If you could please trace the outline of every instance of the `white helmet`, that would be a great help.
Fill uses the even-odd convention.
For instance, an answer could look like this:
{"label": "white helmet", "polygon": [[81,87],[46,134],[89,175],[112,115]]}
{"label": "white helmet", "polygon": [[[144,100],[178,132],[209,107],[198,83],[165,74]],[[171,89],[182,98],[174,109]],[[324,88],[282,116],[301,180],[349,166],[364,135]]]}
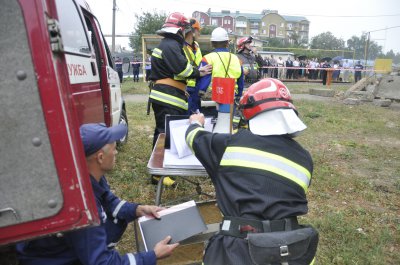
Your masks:
{"label": "white helmet", "polygon": [[229,39],[227,31],[221,27],[217,27],[212,31],[211,38],[210,40],[213,41],[217,42],[228,41]]}

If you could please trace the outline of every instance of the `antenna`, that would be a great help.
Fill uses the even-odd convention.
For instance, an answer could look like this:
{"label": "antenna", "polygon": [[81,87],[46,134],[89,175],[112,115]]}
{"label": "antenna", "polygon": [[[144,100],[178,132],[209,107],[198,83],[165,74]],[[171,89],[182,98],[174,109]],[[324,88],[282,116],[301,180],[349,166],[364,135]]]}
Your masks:
{"label": "antenna", "polygon": [[113,10],[112,8],[113,12],[112,25],[112,54],[116,53],[115,52],[115,21],[116,5],[116,0],[113,0]]}

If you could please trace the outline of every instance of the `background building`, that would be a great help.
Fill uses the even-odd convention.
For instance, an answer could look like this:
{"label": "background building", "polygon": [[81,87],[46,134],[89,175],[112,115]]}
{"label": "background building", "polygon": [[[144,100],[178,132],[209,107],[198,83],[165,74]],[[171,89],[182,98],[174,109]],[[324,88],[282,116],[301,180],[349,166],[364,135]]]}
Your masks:
{"label": "background building", "polygon": [[212,12],[209,8],[207,12],[197,11],[193,12],[192,16],[197,19],[203,27],[208,26],[223,27],[230,33],[243,36],[250,35],[259,37],[274,38],[284,40],[290,43],[294,41],[294,37],[300,42],[308,43],[309,35],[309,28],[310,22],[305,17],[297,16],[285,16],[278,14],[278,10],[263,10],[260,14],[246,13],[240,13],[240,11],[232,12],[228,10],[223,10],[220,12]]}

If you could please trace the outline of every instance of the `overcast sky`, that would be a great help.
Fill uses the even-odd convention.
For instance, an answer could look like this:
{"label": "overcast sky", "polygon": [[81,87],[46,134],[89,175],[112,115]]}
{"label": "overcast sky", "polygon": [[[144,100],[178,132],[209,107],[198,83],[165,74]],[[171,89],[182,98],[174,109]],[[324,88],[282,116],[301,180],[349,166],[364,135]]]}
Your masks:
{"label": "overcast sky", "polygon": [[[128,34],[132,32],[135,24],[134,13],[140,14],[144,11],[157,12],[165,11],[165,13],[176,12],[181,12],[190,17],[194,11],[201,11],[206,12],[209,8],[216,13],[222,10],[239,11],[245,13],[260,13],[264,9],[277,10],[279,14],[284,15],[305,16],[310,22],[310,38],[324,32],[331,31],[336,38],[342,38],[345,42],[354,35],[360,37],[363,32],[378,30],[393,27],[398,27],[371,33],[371,40],[375,41],[382,46],[385,53],[392,49],[396,52],[400,52],[400,0],[366,0],[362,1],[346,0],[334,0],[330,1],[318,0],[301,1],[297,0],[271,0],[267,1],[257,0],[192,0],[116,0],[117,5],[116,20],[116,34]],[[101,25],[104,34],[112,34],[112,12],[113,0],[87,0],[93,12],[97,17]],[[116,44],[120,44],[124,47],[128,47],[128,38],[116,38]],[[111,38],[107,38],[109,45],[111,45]]]}

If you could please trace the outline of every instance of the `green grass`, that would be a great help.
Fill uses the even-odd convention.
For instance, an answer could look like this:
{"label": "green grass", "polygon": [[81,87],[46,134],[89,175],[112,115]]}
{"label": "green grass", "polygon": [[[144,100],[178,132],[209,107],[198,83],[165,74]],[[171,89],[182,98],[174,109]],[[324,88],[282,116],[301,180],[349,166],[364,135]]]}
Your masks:
{"label": "green grass", "polygon": [[[316,264],[399,264],[400,258],[400,119],[399,112],[370,105],[349,106],[333,101],[323,102],[299,100],[295,102],[301,116],[308,128],[297,140],[311,153],[314,161],[314,171],[312,183],[308,193],[309,205],[309,214],[301,219],[319,229],[320,237]],[[108,179],[116,193],[125,199],[153,205],[155,197],[154,187],[150,184],[146,166],[151,150],[154,121],[152,113],[146,116],[146,103],[127,103],[130,134],[128,143],[120,149],[117,159],[117,167]],[[131,251],[134,249],[132,231],[128,231],[118,249],[123,253]],[[191,189],[181,183],[177,188],[167,190],[164,195],[170,199],[178,197]]]}
{"label": "green grass", "polygon": [[[309,196],[310,205],[310,212],[307,219],[317,227],[320,233],[320,243],[318,253],[318,264],[397,264],[400,259],[399,213],[400,209],[399,197],[400,191],[397,185],[399,177],[400,120],[398,112],[376,107],[370,105],[348,106],[338,103],[306,102],[296,102],[305,122],[309,127],[306,133],[298,139],[312,154],[315,164],[314,177]],[[394,121],[396,126],[387,126]]]}
{"label": "green grass", "polygon": [[[122,84],[122,94],[146,94],[149,92],[148,83],[143,81],[141,77],[139,82],[133,82],[133,78],[129,77],[128,78],[124,78],[124,82]],[[329,88],[323,86],[321,82],[287,82],[285,83],[292,94],[309,94],[309,89],[314,88]],[[332,83],[330,88],[335,90],[337,92],[346,91],[354,84],[350,83]]]}
{"label": "green grass", "polygon": [[147,82],[143,82],[143,79],[141,78],[140,77],[139,82],[133,82],[133,79],[130,77],[126,77],[128,78],[124,78],[124,80],[121,85],[121,90],[123,94],[148,94],[149,92],[148,84]]}

